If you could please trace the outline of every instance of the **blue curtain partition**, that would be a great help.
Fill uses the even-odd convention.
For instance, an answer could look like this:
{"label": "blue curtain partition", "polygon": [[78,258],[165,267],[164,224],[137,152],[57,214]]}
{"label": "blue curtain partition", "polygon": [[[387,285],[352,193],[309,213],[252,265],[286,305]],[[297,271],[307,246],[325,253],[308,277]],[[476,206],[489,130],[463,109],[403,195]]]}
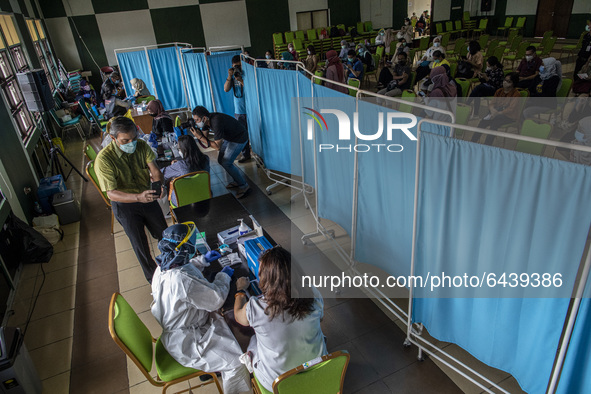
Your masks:
{"label": "blue curtain partition", "polygon": [[180,49],[176,47],[168,47],[166,48],[149,49],[148,53],[158,95],[158,99],[162,102],[165,109],[167,110],[187,107],[186,99],[178,57]]}
{"label": "blue curtain partition", "polygon": [[[417,289],[412,321],[423,323],[431,335],[440,340],[456,343],[485,363],[511,373],[526,392],[543,394],[547,386],[575,279],[591,220],[591,211],[586,208],[591,190],[591,168],[574,164],[425,133],[421,142],[420,175],[416,248],[416,275],[441,274],[454,275],[492,273],[561,273],[564,287],[505,288],[503,293],[491,292],[478,293],[482,298],[471,297],[469,288],[448,288],[447,292],[435,294],[426,289]],[[589,346],[587,336],[581,345]]]}
{"label": "blue curtain partition", "polygon": [[233,95],[232,91],[228,92],[224,92],[224,83],[228,76],[228,69],[232,67],[232,57],[241,53],[240,51],[225,51],[223,52],[214,52],[207,56],[207,60],[209,67],[214,99],[216,106],[216,112],[226,113],[231,116],[234,116],[234,110]]}
{"label": "blue curtain partition", "polygon": [[138,78],[143,80],[151,94],[154,94],[154,89],[150,73],[148,62],[145,50],[140,51],[117,53],[117,57],[120,68],[121,75],[127,94],[131,95],[135,92],[131,86],[130,80],[134,78]]}
{"label": "blue curtain partition", "polygon": [[186,50],[182,52],[185,69],[185,74],[187,83],[189,100],[189,107],[191,110],[197,106],[203,106],[213,113],[213,107],[206,61],[204,53],[196,53]]}
{"label": "blue curtain partition", "polygon": [[259,110],[258,95],[255,72],[260,72],[255,67],[242,61],[242,66],[244,74],[243,78],[244,82],[244,92],[246,104],[247,118],[250,144],[252,150],[264,160],[264,153],[262,149],[262,140],[264,137],[262,131],[260,119],[261,113]]}

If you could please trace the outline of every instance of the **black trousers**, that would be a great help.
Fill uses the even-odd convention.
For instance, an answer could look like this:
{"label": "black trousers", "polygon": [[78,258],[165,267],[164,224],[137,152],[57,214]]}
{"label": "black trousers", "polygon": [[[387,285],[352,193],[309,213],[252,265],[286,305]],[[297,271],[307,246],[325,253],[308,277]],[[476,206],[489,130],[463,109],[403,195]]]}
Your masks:
{"label": "black trousers", "polygon": [[[490,120],[486,120],[482,119],[478,124],[478,128],[491,129],[497,132],[499,127],[514,122],[512,119],[504,115],[497,115],[496,117]],[[495,136],[488,134],[485,140],[485,145],[491,145],[494,141]],[[472,142],[478,142],[482,134],[475,132],[472,138]]]}
{"label": "black trousers", "polygon": [[146,227],[153,238],[161,240],[163,231],[168,227],[159,204],[155,201],[148,203],[122,203],[112,201],[112,207],[113,213],[115,217],[122,226],[131,243],[132,247],[147,280],[151,283],[152,277],[156,268],[156,264],[151,255],[149,244],[145,232]]}

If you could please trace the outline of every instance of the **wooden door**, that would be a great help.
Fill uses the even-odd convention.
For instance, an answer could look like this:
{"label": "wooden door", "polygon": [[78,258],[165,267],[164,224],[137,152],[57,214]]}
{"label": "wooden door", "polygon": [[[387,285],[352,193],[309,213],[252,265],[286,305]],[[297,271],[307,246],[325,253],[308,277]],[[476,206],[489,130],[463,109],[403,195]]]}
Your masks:
{"label": "wooden door", "polygon": [[550,30],[554,31],[553,35],[559,37],[566,37],[569,22],[573,4],[573,0],[539,0],[537,14],[535,29],[535,36],[542,36],[546,31]]}

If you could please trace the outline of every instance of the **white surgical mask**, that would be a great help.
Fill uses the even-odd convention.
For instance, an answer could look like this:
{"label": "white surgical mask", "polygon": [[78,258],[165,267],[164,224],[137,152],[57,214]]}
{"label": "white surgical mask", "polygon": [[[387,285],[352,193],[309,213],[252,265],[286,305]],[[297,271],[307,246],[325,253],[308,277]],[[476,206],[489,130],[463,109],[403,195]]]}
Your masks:
{"label": "white surgical mask", "polygon": [[525,58],[527,62],[529,62],[533,60],[533,56],[526,56]]}
{"label": "white surgical mask", "polygon": [[196,123],[197,127],[201,129],[204,127],[204,122],[203,120],[201,121]]}
{"label": "white surgical mask", "polygon": [[137,141],[135,140],[126,144],[119,145],[119,148],[124,152],[130,154],[134,153],[135,149],[136,151]]}
{"label": "white surgical mask", "polygon": [[178,151],[179,155],[180,158],[184,158],[184,155],[182,151],[180,150]]}
{"label": "white surgical mask", "polygon": [[271,55],[266,55],[266,59],[271,59]]}
{"label": "white surgical mask", "polygon": [[583,133],[577,130],[576,132],[575,130],[575,139],[580,142],[584,142],[585,137]]}
{"label": "white surgical mask", "polygon": [[435,47],[439,47],[440,45],[440,43],[439,42],[435,42],[434,45]]}
{"label": "white surgical mask", "polygon": [[346,45],[343,45],[341,46],[343,50],[344,49],[346,48]]}
{"label": "white surgical mask", "polygon": [[309,49],[307,52],[310,56],[311,52]]}

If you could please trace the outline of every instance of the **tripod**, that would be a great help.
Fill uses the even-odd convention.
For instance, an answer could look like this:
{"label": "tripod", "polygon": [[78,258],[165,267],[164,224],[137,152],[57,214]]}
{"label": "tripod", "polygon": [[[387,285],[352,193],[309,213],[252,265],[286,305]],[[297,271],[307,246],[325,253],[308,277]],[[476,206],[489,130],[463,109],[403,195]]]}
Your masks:
{"label": "tripod", "polygon": [[[65,155],[61,150],[60,147],[55,145],[50,137],[46,126],[43,118],[43,114],[41,112],[41,117],[42,133],[45,139],[48,143],[50,147],[50,156],[49,160],[51,164],[51,171],[52,175],[58,173],[64,175],[64,183],[71,174],[73,169],[86,183],[88,180],[72,163]],[[70,170],[66,176],[64,172],[61,164],[59,158],[60,156],[66,163],[70,165]]]}

